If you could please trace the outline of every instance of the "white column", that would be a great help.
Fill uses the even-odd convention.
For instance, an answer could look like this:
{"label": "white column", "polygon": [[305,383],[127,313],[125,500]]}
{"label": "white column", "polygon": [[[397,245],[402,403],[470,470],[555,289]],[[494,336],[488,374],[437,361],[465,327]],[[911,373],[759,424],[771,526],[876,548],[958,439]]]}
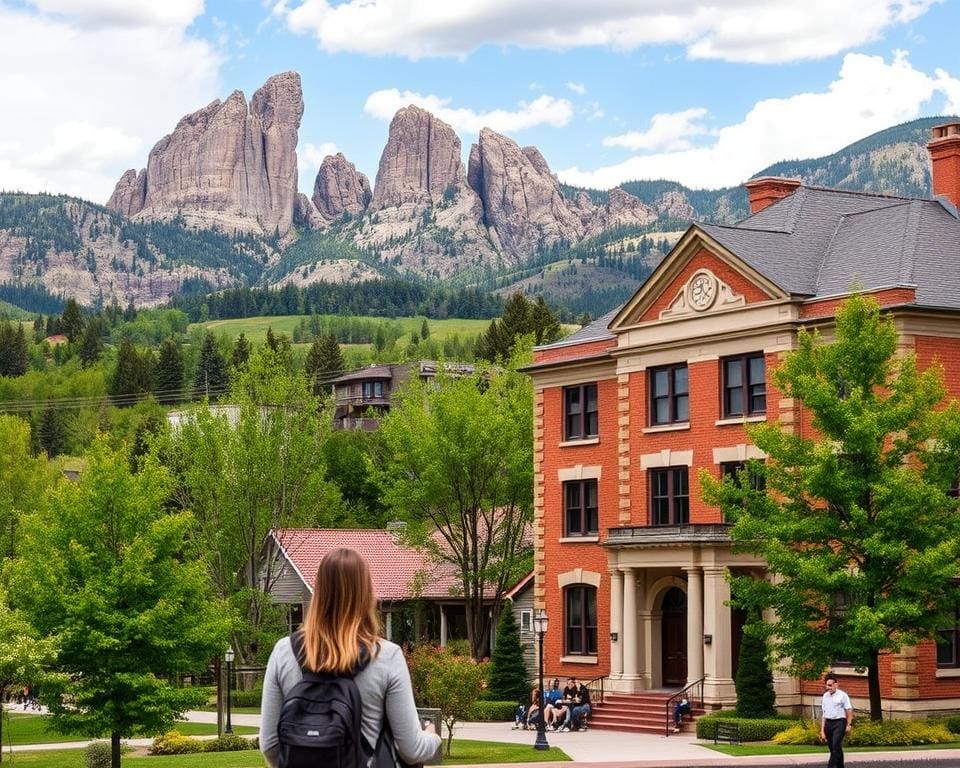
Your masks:
{"label": "white column", "polygon": [[440,605],[439,609],[440,611],[440,646],[445,647],[447,643],[447,634],[448,630],[447,623],[447,617],[443,605]]}
{"label": "white column", "polygon": [[704,667],[703,620],[704,612],[702,575],[699,567],[684,567],[687,577],[687,682],[694,682],[704,676]]}
{"label": "white column", "polygon": [[385,615],[385,636],[387,640],[392,640],[392,611],[387,611]]}
{"label": "white column", "polygon": [[612,569],[610,573],[611,580],[610,621],[610,634],[616,633],[618,637],[615,642],[611,637],[610,646],[610,677],[620,677],[623,672],[623,653],[624,643],[623,628],[624,581],[623,574],[617,569]]}
{"label": "white column", "polygon": [[638,652],[636,572],[634,568],[626,568],[624,572],[623,585],[623,630],[622,634],[623,654],[623,677],[627,679],[636,679],[638,671],[637,661]]}
{"label": "white column", "polygon": [[727,604],[730,599],[730,587],[726,578],[727,568],[723,566],[704,567],[704,633],[712,636],[712,642],[705,657],[707,679],[705,685],[705,696],[711,703],[728,705],[735,702],[736,696],[732,674],[731,649],[732,638],[730,609]]}

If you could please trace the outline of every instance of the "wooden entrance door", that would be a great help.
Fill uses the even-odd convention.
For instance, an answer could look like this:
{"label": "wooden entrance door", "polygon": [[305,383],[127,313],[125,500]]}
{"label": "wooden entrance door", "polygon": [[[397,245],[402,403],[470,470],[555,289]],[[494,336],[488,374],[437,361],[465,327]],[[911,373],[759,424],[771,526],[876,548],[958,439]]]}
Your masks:
{"label": "wooden entrance door", "polygon": [[662,679],[664,686],[679,685],[686,683],[687,673],[687,643],[686,634],[687,606],[685,593],[675,586],[665,594],[662,607],[661,627]]}

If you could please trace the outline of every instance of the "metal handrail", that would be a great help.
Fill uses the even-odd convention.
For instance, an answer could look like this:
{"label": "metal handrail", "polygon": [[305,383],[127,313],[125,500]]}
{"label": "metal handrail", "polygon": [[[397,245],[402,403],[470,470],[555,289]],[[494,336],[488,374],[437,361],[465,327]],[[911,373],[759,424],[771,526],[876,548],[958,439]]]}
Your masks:
{"label": "metal handrail", "polygon": [[[601,676],[585,681],[584,684],[590,692],[591,704],[602,704],[604,700],[604,681],[607,676]],[[597,690],[599,693],[598,697],[596,694]]]}
{"label": "metal handrail", "polygon": [[[685,687],[667,699],[665,706],[666,725],[665,726],[665,735],[669,738],[671,731],[673,702],[677,700],[694,688],[698,688],[699,694],[697,698],[698,702],[698,708],[703,709],[703,691],[705,680],[705,676],[698,680],[690,683]],[[691,700],[691,709],[694,703]]]}

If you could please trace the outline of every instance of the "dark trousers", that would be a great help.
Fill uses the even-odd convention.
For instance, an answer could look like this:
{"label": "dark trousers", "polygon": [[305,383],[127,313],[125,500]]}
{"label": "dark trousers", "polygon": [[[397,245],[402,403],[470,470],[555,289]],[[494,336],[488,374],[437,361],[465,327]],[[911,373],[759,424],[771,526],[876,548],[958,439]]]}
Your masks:
{"label": "dark trousers", "polygon": [[830,753],[830,758],[828,762],[827,768],[844,768],[844,758],[842,744],[846,729],[847,721],[844,717],[844,719],[828,719],[825,723],[825,734]]}

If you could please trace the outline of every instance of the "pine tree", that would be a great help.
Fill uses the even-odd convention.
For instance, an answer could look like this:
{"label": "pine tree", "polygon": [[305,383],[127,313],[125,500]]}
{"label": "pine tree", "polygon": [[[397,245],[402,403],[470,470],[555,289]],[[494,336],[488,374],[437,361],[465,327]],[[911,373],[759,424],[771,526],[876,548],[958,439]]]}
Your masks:
{"label": "pine tree", "polygon": [[142,394],[151,391],[152,385],[152,356],[148,353],[141,356],[129,340],[124,339],[121,343],[118,352],[116,367],[109,388],[109,394],[114,397],[119,405],[130,405],[133,399],[129,396]]}
{"label": "pine tree", "polygon": [[43,410],[38,431],[38,438],[40,446],[47,454],[51,458],[62,454],[66,449],[67,434],[65,420],[63,411],[54,407],[48,407]]}
{"label": "pine tree", "polygon": [[0,320],[0,376],[12,376],[12,364],[14,337],[14,333],[11,325]]}
{"label": "pine tree", "polygon": [[425,340],[429,338],[430,334],[429,326],[426,318],[424,318],[421,327],[420,333],[420,337]]}
{"label": "pine tree", "polygon": [[235,341],[231,356],[230,363],[232,367],[237,368],[245,366],[249,360],[252,349],[252,345],[242,331]]}
{"label": "pine tree", "polygon": [[227,389],[228,379],[226,362],[223,355],[217,345],[213,333],[207,332],[204,337],[195,379],[195,388],[208,397],[214,399]]}
{"label": "pine tree", "polygon": [[173,340],[168,338],[162,342],[155,374],[155,379],[157,399],[160,403],[176,403],[182,399],[182,392],[184,385],[184,365],[182,352],[179,344]]}
{"label": "pine tree", "polygon": [[735,685],[737,696],[737,716],[755,719],[771,717],[776,714],[775,703],[775,694],[768,650],[762,626],[758,621],[744,627]]}
{"label": "pine tree", "polygon": [[504,603],[498,628],[495,647],[493,652],[489,683],[489,689],[495,700],[504,701],[526,701],[528,695],[529,687],[523,656],[523,648],[520,642],[518,630],[511,603]]}
{"label": "pine tree", "polygon": [[84,320],[79,305],[75,299],[71,298],[67,300],[60,322],[60,331],[67,336],[68,341],[72,343],[79,340],[84,328]]}
{"label": "pine tree", "polygon": [[78,355],[84,366],[89,366],[96,362],[101,356],[103,349],[103,344],[101,336],[101,321],[91,319],[83,333],[78,351]]}
{"label": "pine tree", "polygon": [[22,376],[27,372],[29,365],[29,351],[24,328],[22,323],[19,323],[17,330],[12,337],[11,352],[9,362],[11,376]]}
{"label": "pine tree", "polygon": [[342,352],[334,333],[320,335],[313,343],[308,353],[305,366],[306,372],[311,383],[314,394],[321,395],[329,392],[331,380],[343,374],[345,364]]}

